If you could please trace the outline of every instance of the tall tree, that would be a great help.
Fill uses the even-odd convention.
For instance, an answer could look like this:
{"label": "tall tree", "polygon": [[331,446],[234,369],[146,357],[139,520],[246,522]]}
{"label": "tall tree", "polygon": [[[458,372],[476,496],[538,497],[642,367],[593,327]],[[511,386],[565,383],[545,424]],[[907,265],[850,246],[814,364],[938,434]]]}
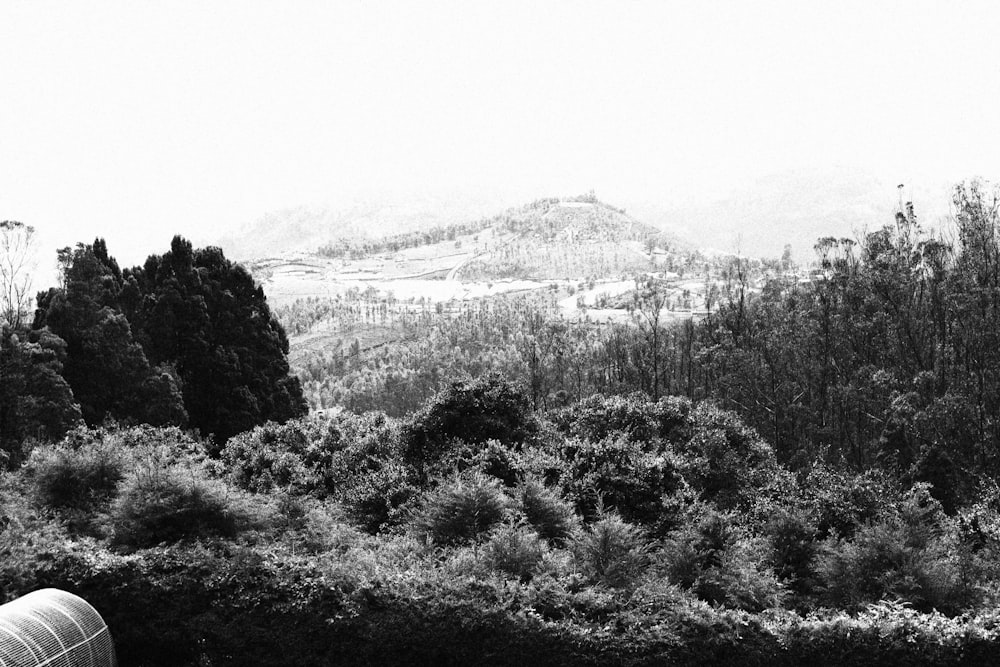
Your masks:
{"label": "tall tree", "polygon": [[105,242],[99,238],[91,245],[79,244],[74,250],[60,252],[64,286],[40,293],[34,325],[35,330],[46,328],[66,341],[67,351],[63,374],[79,403],[84,419],[90,424],[99,424],[107,418],[155,424],[187,424],[187,418],[177,380],[166,366],[152,367],[142,347],[134,338],[131,326],[119,309],[119,297],[122,291],[122,274],[115,260],[109,256]]}
{"label": "tall tree", "polygon": [[18,463],[23,451],[22,444],[27,438],[54,439],[61,437],[82,418],[70,387],[61,375],[66,355],[66,342],[46,330],[37,331],[15,330],[7,325],[0,328],[0,454],[0,468]]}
{"label": "tall tree", "polygon": [[15,329],[19,328],[28,314],[31,297],[32,273],[35,267],[36,242],[34,228],[23,223],[14,221],[0,221],[0,321],[5,321]]}
{"label": "tall tree", "polygon": [[153,363],[171,363],[182,381],[184,402],[192,424],[221,444],[230,437],[267,420],[282,422],[305,413],[306,406],[298,379],[290,375],[286,357],[289,349],[287,337],[268,307],[263,291],[243,267],[226,259],[218,247],[195,250],[190,242],[176,235],[169,252],[149,257],[143,267],[125,271],[122,297],[123,307]]}

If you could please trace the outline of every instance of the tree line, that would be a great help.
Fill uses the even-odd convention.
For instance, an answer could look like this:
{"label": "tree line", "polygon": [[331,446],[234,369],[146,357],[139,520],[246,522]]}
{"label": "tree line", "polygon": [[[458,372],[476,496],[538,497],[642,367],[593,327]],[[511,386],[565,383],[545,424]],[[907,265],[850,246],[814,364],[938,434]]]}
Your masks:
{"label": "tree line", "polygon": [[0,452],[16,460],[26,438],[56,439],[80,419],[92,426],[107,420],[192,427],[220,442],[267,420],[283,421],[306,412],[299,380],[289,375],[287,336],[270,311],[263,292],[244,268],[226,259],[219,248],[194,249],[190,242],[178,236],[163,255],[151,255],[142,266],[122,270],[102,239],[59,251],[60,284],[39,293],[33,320],[5,318],[0,353],[4,381],[0,390]]}

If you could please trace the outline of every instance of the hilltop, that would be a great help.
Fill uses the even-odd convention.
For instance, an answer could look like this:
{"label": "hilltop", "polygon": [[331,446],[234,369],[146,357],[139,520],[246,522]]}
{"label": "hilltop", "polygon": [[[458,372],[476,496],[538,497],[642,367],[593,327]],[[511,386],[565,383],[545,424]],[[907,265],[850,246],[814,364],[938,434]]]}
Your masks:
{"label": "hilltop", "polygon": [[259,248],[259,253],[244,262],[264,286],[270,301],[281,306],[302,298],[334,297],[356,290],[362,292],[369,289],[401,299],[420,298],[437,301],[478,297],[505,291],[542,288],[556,280],[576,282],[627,278],[638,272],[673,268],[678,254],[691,252],[692,244],[631,217],[622,209],[599,200],[591,193],[583,196],[541,199],[488,216],[433,225],[440,218],[429,218],[420,230],[373,236],[370,218],[352,219],[347,213],[319,216],[329,221],[346,221],[335,227],[324,227],[304,212],[277,220],[256,241],[231,241],[238,254],[266,244],[266,239],[304,234],[301,240]]}

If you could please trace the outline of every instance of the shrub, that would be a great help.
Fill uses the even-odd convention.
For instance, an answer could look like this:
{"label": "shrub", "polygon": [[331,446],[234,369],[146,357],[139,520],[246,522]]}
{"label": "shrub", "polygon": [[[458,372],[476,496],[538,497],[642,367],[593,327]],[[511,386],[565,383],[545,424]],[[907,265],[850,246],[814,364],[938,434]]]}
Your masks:
{"label": "shrub", "polygon": [[546,550],[544,543],[535,531],[522,525],[505,525],[493,531],[483,550],[484,560],[490,568],[525,581],[530,580],[538,571]]}
{"label": "shrub", "polygon": [[899,485],[878,471],[869,471],[859,474],[836,470],[824,465],[816,465],[810,470],[801,484],[804,503],[816,516],[818,534],[821,538],[830,536],[851,537],[861,526],[879,521],[890,514],[892,504],[901,497]]}
{"label": "shrub", "polygon": [[573,406],[552,413],[552,418],[557,427],[565,434],[591,441],[600,441],[610,437],[623,436],[632,442],[649,442],[660,437],[672,440],[684,438],[688,429],[691,404],[687,398],[665,397],[657,402],[652,402],[643,394],[632,394],[628,396],[613,396],[595,395],[585,399]]}
{"label": "shrub", "polygon": [[625,587],[632,584],[648,563],[648,547],[639,529],[627,523],[618,515],[611,513],[602,513],[599,519],[578,534],[571,545],[576,561],[581,571],[589,580],[613,587]]}
{"label": "shrub", "polygon": [[753,429],[744,425],[736,414],[706,402],[697,405],[691,412],[691,438],[675,447],[686,462],[684,477],[704,498],[724,508],[735,508],[754,498],[756,490],[765,487],[779,471],[773,450]]}
{"label": "shrub", "polygon": [[534,528],[538,535],[551,543],[561,543],[571,536],[577,525],[578,521],[571,504],[560,497],[557,492],[546,487],[538,480],[528,478],[517,491],[521,509],[530,525]]}
{"label": "shrub", "polygon": [[420,493],[420,489],[415,482],[412,470],[398,461],[389,460],[374,462],[369,460],[370,471],[355,477],[339,489],[336,496],[353,522],[368,532],[373,534],[390,527],[401,524],[405,519],[408,511]]}
{"label": "shrub", "polygon": [[416,522],[417,531],[437,544],[457,544],[469,542],[502,521],[510,502],[496,481],[479,473],[475,473],[464,478],[456,478],[444,484],[432,492]]}
{"label": "shrub", "polygon": [[426,406],[411,418],[402,433],[402,451],[404,459],[425,477],[427,465],[432,465],[447,455],[457,443],[481,444],[493,439],[505,446],[518,446],[538,430],[538,425],[531,411],[528,399],[522,390],[499,373],[490,373],[471,382],[455,382],[442,391]]}
{"label": "shrub", "polygon": [[883,599],[904,601],[921,611],[937,610],[953,614],[966,610],[978,596],[974,581],[970,580],[972,558],[959,542],[958,533],[951,521],[944,516],[939,503],[931,497],[926,486],[919,485],[911,491],[900,505],[896,514],[862,526],[851,539],[828,538],[817,558],[816,568],[825,587],[824,596],[827,603],[851,610]]}
{"label": "shrub", "polygon": [[111,444],[99,440],[84,443],[78,448],[63,444],[35,448],[29,459],[26,471],[33,481],[33,491],[36,498],[43,506],[56,509],[70,508],[86,510],[111,499],[124,475],[124,460],[122,452]]}
{"label": "shrub", "polygon": [[188,476],[175,468],[155,475],[134,475],[126,482],[122,491],[110,509],[113,532],[112,544],[128,548],[144,548],[159,544],[206,537],[233,537],[246,519],[231,507],[220,484],[210,482],[192,475]]}
{"label": "shrub", "polygon": [[578,512],[586,519],[593,519],[597,514],[599,505],[611,507],[626,520],[650,528],[671,520],[664,512],[663,497],[675,494],[685,485],[679,471],[682,464],[670,451],[650,451],[647,445],[631,441],[626,436],[613,436],[599,442],[594,442],[569,439],[561,449],[565,462],[565,469],[560,483],[568,496],[574,503]]}
{"label": "shrub", "polygon": [[777,577],[799,595],[811,594],[815,588],[815,577],[814,560],[819,548],[815,518],[806,509],[794,508],[779,508],[767,522],[764,528],[771,549],[770,560]]}
{"label": "shrub", "polygon": [[220,457],[226,467],[230,479],[239,487],[256,492],[266,492],[279,488],[301,491],[315,490],[322,485],[322,469],[329,466],[330,449],[323,447],[323,443],[339,444],[337,437],[322,437],[319,433],[315,433],[317,425],[308,417],[281,424],[270,422],[230,438],[220,452]]}
{"label": "shrub", "polygon": [[706,602],[752,611],[758,611],[778,605],[783,597],[783,589],[767,565],[769,550],[765,541],[753,537],[740,527],[732,515],[709,508],[702,508],[700,518],[672,533],[665,542],[661,555],[663,566],[668,579],[693,593]]}

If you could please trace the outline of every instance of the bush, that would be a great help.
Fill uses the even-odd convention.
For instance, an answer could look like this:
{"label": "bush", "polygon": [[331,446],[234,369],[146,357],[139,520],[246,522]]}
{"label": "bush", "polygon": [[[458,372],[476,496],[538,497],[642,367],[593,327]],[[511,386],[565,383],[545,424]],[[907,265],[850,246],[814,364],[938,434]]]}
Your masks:
{"label": "bush", "polygon": [[595,395],[585,399],[573,406],[552,413],[552,418],[556,426],[565,434],[591,441],[600,441],[609,438],[622,436],[633,442],[650,442],[659,438],[678,440],[686,438],[689,425],[690,400],[679,397],[665,397],[657,402],[652,402],[643,394],[632,394],[628,396],[613,396]]}
{"label": "bush", "polygon": [[449,545],[470,542],[503,520],[510,502],[496,481],[479,473],[475,473],[464,478],[456,478],[444,484],[432,492],[416,522],[418,532],[435,543]]}
{"label": "bush", "polygon": [[561,450],[565,463],[561,484],[568,498],[572,500],[578,512],[586,519],[593,519],[597,514],[599,505],[612,508],[626,520],[650,529],[672,521],[673,517],[664,512],[663,498],[678,493],[684,486],[684,481],[679,471],[683,465],[670,451],[657,451],[649,449],[649,445],[631,441],[626,436],[611,436],[605,440],[594,442],[571,439],[565,442]]}
{"label": "bush", "polygon": [[144,548],[160,544],[207,537],[234,537],[246,519],[229,504],[221,485],[173,469],[154,475],[134,475],[127,482],[111,508],[112,544],[127,548]]}
{"label": "bush", "polygon": [[755,497],[756,491],[768,485],[780,471],[772,449],[754,430],[746,426],[735,413],[721,409],[708,402],[697,404],[691,414],[691,438],[675,447],[687,464],[683,472],[685,478],[704,498],[723,508],[738,508]]}
{"label": "bush", "polygon": [[331,451],[340,444],[338,434],[333,424],[320,424],[321,420],[314,417],[305,417],[282,424],[270,422],[230,438],[220,452],[220,457],[226,467],[230,479],[239,487],[256,492],[266,492],[279,488],[300,492],[320,490],[323,485],[324,471],[329,468]]}
{"label": "bush", "polygon": [[369,533],[375,534],[387,528],[401,524],[420,492],[420,488],[415,484],[413,470],[397,461],[389,460],[367,463],[372,469],[364,474],[358,475],[339,489],[336,497],[340,501],[351,520]]}
{"label": "bush", "polygon": [[32,452],[26,467],[26,473],[32,478],[34,496],[44,506],[55,509],[73,508],[84,511],[110,500],[124,476],[124,458],[122,452],[111,444],[100,440],[83,443],[78,449],[66,444],[38,447]]}
{"label": "bush", "polygon": [[814,592],[816,583],[815,578],[814,560],[819,548],[815,518],[807,510],[800,508],[778,508],[763,528],[770,544],[771,553],[769,559],[778,579],[799,595],[807,595]]}
{"label": "bush", "polygon": [[499,373],[490,373],[471,382],[455,382],[441,392],[426,406],[411,419],[402,432],[402,451],[404,459],[425,477],[427,468],[448,455],[457,443],[482,444],[492,439],[505,446],[519,446],[539,429],[531,410],[529,402],[522,390]]}
{"label": "bush", "polygon": [[530,580],[538,571],[546,550],[545,545],[536,532],[524,526],[506,525],[493,531],[483,550],[484,560],[490,568],[525,581]]}
{"label": "bush", "polygon": [[861,526],[879,521],[892,513],[891,507],[902,495],[898,485],[879,471],[869,471],[859,474],[839,470],[820,464],[810,470],[801,484],[804,503],[816,516],[818,536],[822,538],[833,536],[847,538],[853,535]]}
{"label": "bush", "polygon": [[961,546],[954,523],[944,516],[939,503],[931,497],[925,484],[912,489],[895,514],[859,528],[851,539],[828,538],[818,558],[816,568],[825,587],[824,598],[827,603],[850,610],[860,609],[866,604],[886,600],[901,600],[921,611],[937,610],[951,614],[962,613],[974,603],[979,594],[972,579],[971,554]]}
{"label": "bush", "polygon": [[562,543],[572,535],[579,521],[570,503],[562,499],[555,491],[545,487],[541,482],[535,479],[527,479],[518,490],[521,509],[529,523],[540,537],[554,544]]}
{"label": "bush", "polygon": [[783,589],[767,565],[769,550],[765,541],[753,537],[739,526],[732,515],[716,511],[710,508],[703,508],[699,519],[674,532],[664,544],[662,556],[665,573],[671,581],[690,591],[706,602],[751,611],[758,611],[779,605],[783,597]]}
{"label": "bush", "polygon": [[639,529],[623,521],[617,514],[603,512],[599,519],[576,536],[571,547],[580,570],[589,580],[617,588],[631,585],[648,563],[648,547]]}

